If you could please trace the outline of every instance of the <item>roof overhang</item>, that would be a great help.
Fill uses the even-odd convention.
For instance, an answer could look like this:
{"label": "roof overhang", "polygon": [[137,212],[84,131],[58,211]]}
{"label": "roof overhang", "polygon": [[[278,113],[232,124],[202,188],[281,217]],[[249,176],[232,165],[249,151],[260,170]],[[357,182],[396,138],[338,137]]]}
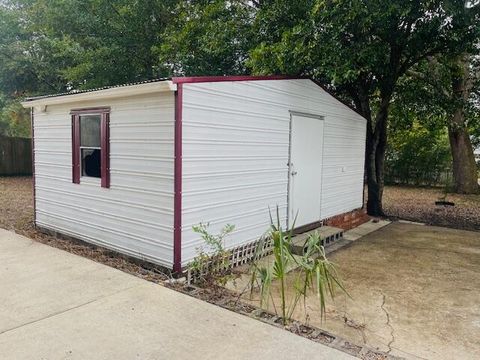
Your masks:
{"label": "roof overhang", "polygon": [[109,99],[125,97],[145,94],[157,92],[176,91],[177,85],[170,80],[169,80],[115,87],[96,90],[75,93],[75,92],[63,94],[56,96],[48,96],[29,99],[26,100],[21,103],[24,108],[44,108],[49,105],[72,103],[102,99]]}

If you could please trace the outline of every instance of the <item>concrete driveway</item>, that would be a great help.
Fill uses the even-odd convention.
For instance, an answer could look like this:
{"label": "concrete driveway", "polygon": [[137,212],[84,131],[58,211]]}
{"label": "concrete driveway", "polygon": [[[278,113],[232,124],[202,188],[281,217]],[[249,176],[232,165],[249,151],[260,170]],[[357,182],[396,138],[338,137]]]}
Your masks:
{"label": "concrete driveway", "polygon": [[89,359],[216,359],[353,359],[349,355],[260,322],[198,300],[94,262],[33,241],[0,228],[0,358],[21,360]]}

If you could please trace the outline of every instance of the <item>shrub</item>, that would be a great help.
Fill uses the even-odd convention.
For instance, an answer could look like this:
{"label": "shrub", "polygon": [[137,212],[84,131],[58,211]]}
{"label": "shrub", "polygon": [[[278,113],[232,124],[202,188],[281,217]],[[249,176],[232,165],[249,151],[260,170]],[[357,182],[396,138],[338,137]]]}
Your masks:
{"label": "shrub", "polygon": [[192,227],[193,231],[201,235],[204,245],[197,248],[197,254],[189,268],[189,272],[196,283],[216,289],[224,286],[232,278],[230,262],[231,251],[225,250],[225,237],[235,229],[235,225],[226,224],[219,234],[213,235],[208,232],[209,224],[201,223]]}

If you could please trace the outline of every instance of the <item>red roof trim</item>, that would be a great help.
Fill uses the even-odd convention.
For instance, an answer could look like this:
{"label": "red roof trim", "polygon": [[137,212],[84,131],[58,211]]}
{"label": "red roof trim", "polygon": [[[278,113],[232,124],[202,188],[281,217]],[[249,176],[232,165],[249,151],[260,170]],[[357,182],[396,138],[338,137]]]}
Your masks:
{"label": "red roof trim", "polygon": [[219,82],[238,81],[248,81],[271,80],[281,80],[304,79],[308,79],[308,77],[295,76],[281,75],[253,76],[247,75],[241,75],[239,76],[209,76],[187,77],[173,77],[172,82],[176,84],[189,83]]}

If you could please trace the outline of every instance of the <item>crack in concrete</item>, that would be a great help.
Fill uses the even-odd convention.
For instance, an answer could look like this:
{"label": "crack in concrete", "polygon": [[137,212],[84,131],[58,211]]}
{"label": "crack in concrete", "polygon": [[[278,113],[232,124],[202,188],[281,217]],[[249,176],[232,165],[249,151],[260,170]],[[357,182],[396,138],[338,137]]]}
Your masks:
{"label": "crack in concrete", "polygon": [[381,292],[382,296],[382,301],[381,308],[384,313],[385,313],[387,321],[386,320],[386,324],[390,329],[390,333],[391,339],[387,345],[388,349],[389,350],[385,353],[389,354],[392,350],[392,344],[394,343],[395,339],[394,333],[394,329],[390,322],[390,316],[388,312],[385,308],[386,296],[383,292]]}

